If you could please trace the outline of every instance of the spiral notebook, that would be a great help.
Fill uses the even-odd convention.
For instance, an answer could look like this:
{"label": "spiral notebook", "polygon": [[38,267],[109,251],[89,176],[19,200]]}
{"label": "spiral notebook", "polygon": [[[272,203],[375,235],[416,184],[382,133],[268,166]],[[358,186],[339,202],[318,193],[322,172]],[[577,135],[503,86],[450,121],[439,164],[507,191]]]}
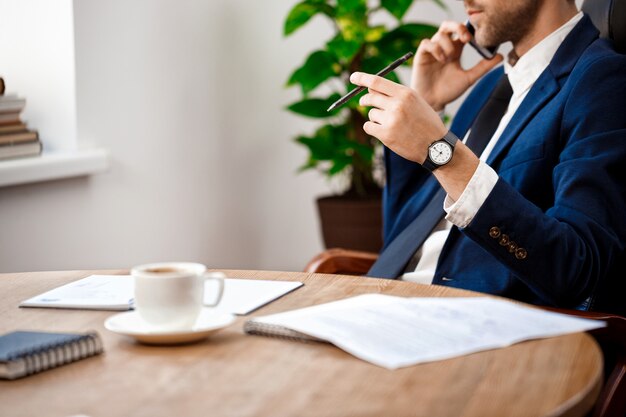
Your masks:
{"label": "spiral notebook", "polygon": [[80,334],[25,331],[17,331],[0,336],[0,379],[16,379],[50,369],[101,353],[103,349],[102,343],[98,334],[94,332]]}

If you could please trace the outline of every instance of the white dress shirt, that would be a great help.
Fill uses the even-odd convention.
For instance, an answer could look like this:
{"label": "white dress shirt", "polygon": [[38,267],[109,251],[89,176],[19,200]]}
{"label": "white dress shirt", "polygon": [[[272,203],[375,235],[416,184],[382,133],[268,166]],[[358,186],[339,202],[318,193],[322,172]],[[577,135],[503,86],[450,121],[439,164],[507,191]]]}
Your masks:
{"label": "white dress shirt", "polygon": [[[485,163],[498,140],[531,88],[542,72],[546,69],[560,45],[565,38],[583,16],[583,12],[578,12],[573,18],[534,46],[521,57],[517,61],[514,66],[504,61],[504,71],[508,76],[513,92],[506,112],[502,118],[496,130],[480,157],[479,165],[462,194],[456,202],[447,195],[444,204],[444,209],[447,215],[436,227],[410,261],[401,279],[424,284],[431,284],[434,277],[439,257],[453,224],[460,228],[468,226],[494,187],[498,179],[498,175],[490,166]],[[463,141],[470,136],[468,131]]]}

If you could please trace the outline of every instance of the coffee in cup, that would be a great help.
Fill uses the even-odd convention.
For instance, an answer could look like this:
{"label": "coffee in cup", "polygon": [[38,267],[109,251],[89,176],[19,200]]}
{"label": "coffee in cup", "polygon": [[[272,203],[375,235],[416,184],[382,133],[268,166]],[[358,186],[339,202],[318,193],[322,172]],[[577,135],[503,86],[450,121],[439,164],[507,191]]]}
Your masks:
{"label": "coffee in cup", "polygon": [[[160,330],[166,330],[170,331],[191,329],[204,306],[215,307],[221,299],[224,286],[224,274],[217,272],[207,272],[205,266],[199,263],[179,262],[168,262],[142,265],[133,268],[131,272],[135,286],[135,308],[140,317],[148,324]],[[211,304],[204,304],[205,282],[209,280],[215,281],[215,295],[210,298],[215,301]]]}

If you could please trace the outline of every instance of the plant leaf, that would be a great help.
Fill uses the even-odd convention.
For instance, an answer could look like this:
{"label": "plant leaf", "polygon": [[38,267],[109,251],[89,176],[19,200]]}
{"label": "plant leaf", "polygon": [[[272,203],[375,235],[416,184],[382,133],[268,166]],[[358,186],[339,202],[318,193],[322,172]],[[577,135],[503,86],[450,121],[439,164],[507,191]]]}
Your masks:
{"label": "plant leaf", "polygon": [[337,0],[337,15],[341,16],[350,14],[356,16],[365,16],[367,9],[367,0]]}
{"label": "plant leaf", "polygon": [[354,40],[346,40],[340,32],[338,35],[327,43],[327,50],[339,58],[347,61],[351,60],[361,47],[361,42]]}
{"label": "plant leaf", "polygon": [[353,147],[354,151],[361,155],[361,158],[365,161],[371,161],[374,155],[374,147],[359,143],[355,141],[351,141],[352,149]]}
{"label": "plant leaf", "polygon": [[290,11],[284,23],[284,35],[288,36],[303,26],[314,16],[320,12],[330,17],[334,17],[335,10],[332,6],[328,5],[325,0],[304,0],[294,6]]}
{"label": "plant leaf", "polygon": [[333,159],[331,167],[327,171],[328,176],[333,176],[341,172],[347,167],[352,164],[352,157],[345,155],[339,155]]}
{"label": "plant leaf", "polygon": [[433,0],[440,8],[447,11],[448,9],[447,5],[445,4],[443,0]]}
{"label": "plant leaf", "polygon": [[371,43],[378,42],[387,31],[387,28],[383,25],[377,25],[379,26],[369,27],[365,35],[365,41]]}
{"label": "plant leaf", "polygon": [[367,28],[366,24],[362,21],[357,20],[349,17],[343,17],[335,19],[339,28],[341,34],[345,40],[349,41],[358,42],[360,45],[364,41]]}
{"label": "plant leaf", "polygon": [[296,141],[306,146],[310,152],[310,159],[318,161],[329,161],[336,157],[338,147],[338,143],[345,134],[345,130],[344,126],[324,125],[316,131],[312,137],[299,136]]}
{"label": "plant leaf", "polygon": [[312,53],[301,67],[294,71],[287,82],[287,87],[298,84],[301,86],[303,94],[306,95],[323,82],[332,77],[338,75],[340,67],[336,61],[336,57],[329,52],[320,50]]}
{"label": "plant leaf", "polygon": [[399,20],[401,20],[413,2],[413,0],[381,0],[381,6],[387,10],[395,17]]}
{"label": "plant leaf", "polygon": [[360,43],[364,42],[365,34],[368,28],[367,15],[367,5],[366,0],[337,0],[337,5],[335,21],[343,38],[348,41],[354,41]]}
{"label": "plant leaf", "polygon": [[302,172],[307,170],[316,168],[318,166],[318,162],[317,161],[312,159],[313,158],[309,158],[309,160],[304,164],[298,168],[298,172]]}
{"label": "plant leaf", "polygon": [[437,32],[437,27],[426,24],[411,23],[402,25],[384,35],[375,45],[381,56],[385,62],[395,60],[400,56],[410,51],[415,51],[422,39],[431,37]]}
{"label": "plant leaf", "polygon": [[287,17],[285,21],[284,28],[284,35],[287,36],[291,34],[308,22],[313,16],[319,12],[319,8],[314,5],[310,4],[306,1],[297,4],[292,8]]}
{"label": "plant leaf", "polygon": [[336,109],[330,112],[326,112],[329,106],[340,98],[339,94],[336,93],[325,99],[316,98],[306,99],[292,104],[287,107],[290,111],[306,116],[316,118],[327,118],[336,115],[340,109]]}
{"label": "plant leaf", "polygon": [[334,150],[331,145],[328,141],[318,140],[315,138],[310,138],[302,136],[296,138],[296,141],[304,145],[309,149],[310,154],[310,159],[318,161],[331,160],[334,154]]}
{"label": "plant leaf", "polygon": [[[357,142],[352,136],[354,132],[351,132],[348,126],[344,125],[335,125],[327,124],[318,129],[312,137],[300,136],[295,140],[304,145],[309,149],[310,155],[306,164],[300,167],[300,171],[315,168],[321,168],[329,177],[343,172],[348,168],[370,170],[371,163],[374,153],[374,146],[378,145],[378,141],[371,144]],[[331,164],[325,169],[320,166],[321,162],[328,162]]]}

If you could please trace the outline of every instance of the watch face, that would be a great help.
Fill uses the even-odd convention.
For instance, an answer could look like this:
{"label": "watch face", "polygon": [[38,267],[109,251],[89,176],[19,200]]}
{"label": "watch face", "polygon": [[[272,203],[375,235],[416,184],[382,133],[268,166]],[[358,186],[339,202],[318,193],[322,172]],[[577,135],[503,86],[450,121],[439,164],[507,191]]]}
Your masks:
{"label": "watch face", "polygon": [[429,156],[433,163],[439,165],[443,165],[449,162],[452,157],[452,147],[447,142],[443,141],[439,141],[432,144],[429,148]]}

